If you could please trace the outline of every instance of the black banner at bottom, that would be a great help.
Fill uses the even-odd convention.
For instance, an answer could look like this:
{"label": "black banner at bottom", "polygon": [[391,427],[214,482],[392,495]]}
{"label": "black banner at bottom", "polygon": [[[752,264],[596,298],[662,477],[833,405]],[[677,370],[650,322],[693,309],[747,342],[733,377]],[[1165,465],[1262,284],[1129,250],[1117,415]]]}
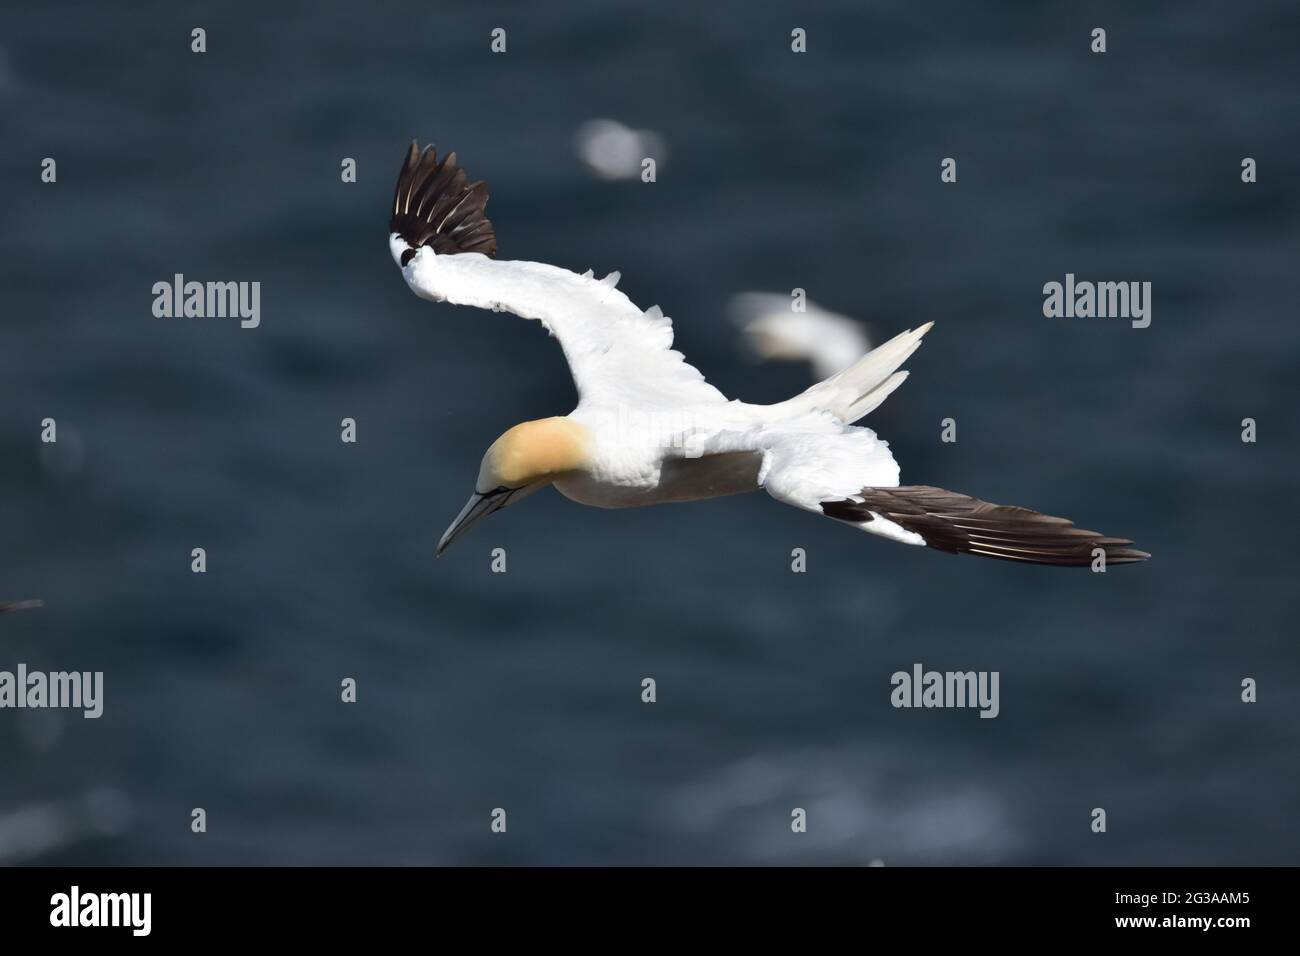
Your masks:
{"label": "black banner at bottom", "polygon": [[667,932],[715,928],[731,938],[796,936],[842,929],[865,942],[884,931],[918,933],[918,942],[1037,939],[1047,934],[1180,945],[1196,938],[1231,945],[1259,932],[1268,938],[1286,930],[1294,871],[1283,869],[1156,868],[1152,869],[923,869],[878,867],[861,869],[610,869],[140,868],[118,869],[29,868],[0,871],[0,919],[6,942],[76,937],[78,945],[151,939],[172,943],[237,943],[291,936],[298,943],[372,942],[416,933],[469,931],[494,944],[516,933],[536,944],[549,938],[617,940],[608,931],[664,939]]}

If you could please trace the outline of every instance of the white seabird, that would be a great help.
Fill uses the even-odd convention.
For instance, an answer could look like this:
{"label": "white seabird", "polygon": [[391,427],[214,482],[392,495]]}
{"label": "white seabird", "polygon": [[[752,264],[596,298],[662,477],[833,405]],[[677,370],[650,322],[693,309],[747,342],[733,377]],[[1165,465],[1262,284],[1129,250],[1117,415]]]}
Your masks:
{"label": "white seabird", "polygon": [[432,145],[421,152],[413,141],[400,174],[390,224],[390,250],[411,290],[424,299],[510,312],[539,321],[560,341],[580,398],[571,414],[524,422],[503,433],[484,454],[473,494],[437,544],[438,555],[482,518],[550,485],[572,500],[597,507],[618,508],[710,498],[762,489],[779,501],[898,542],[1027,563],[1089,566],[1103,553],[1108,564],[1132,563],[1149,557],[1126,541],[1077,528],[1068,520],[928,486],[899,486],[900,470],[887,445],[870,429],[853,424],[881,404],[908,376],[901,368],[933,323],[901,333],[844,370],[787,401],[765,406],[728,400],[672,347],[672,325],[657,306],[643,311],[616,288],[618,272],[601,279],[539,262],[496,260],[496,237],[486,214],[487,184],[470,181],[452,152],[440,161]]}
{"label": "white seabird", "polygon": [[826,309],[809,300],[801,311],[794,310],[790,296],[777,293],[745,292],[734,295],[728,305],[728,310],[741,331],[750,352],[761,360],[808,361],[817,380],[826,379],[849,367],[871,349],[870,342],[863,324],[852,318]]}
{"label": "white seabird", "polygon": [[601,118],[584,121],[574,133],[574,147],[582,163],[594,177],[604,180],[616,180],[635,179],[641,175],[644,159],[653,158],[660,167],[666,159],[667,149],[662,137],[653,130],[631,128],[617,120]]}

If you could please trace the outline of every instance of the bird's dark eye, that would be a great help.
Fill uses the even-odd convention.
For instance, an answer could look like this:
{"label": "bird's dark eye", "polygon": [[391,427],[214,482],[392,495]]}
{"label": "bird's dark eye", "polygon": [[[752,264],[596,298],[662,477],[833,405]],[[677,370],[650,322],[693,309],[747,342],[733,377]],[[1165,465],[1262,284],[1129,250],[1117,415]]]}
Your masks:
{"label": "bird's dark eye", "polygon": [[405,267],[416,254],[418,249],[409,248],[402,253],[400,262],[402,267]]}

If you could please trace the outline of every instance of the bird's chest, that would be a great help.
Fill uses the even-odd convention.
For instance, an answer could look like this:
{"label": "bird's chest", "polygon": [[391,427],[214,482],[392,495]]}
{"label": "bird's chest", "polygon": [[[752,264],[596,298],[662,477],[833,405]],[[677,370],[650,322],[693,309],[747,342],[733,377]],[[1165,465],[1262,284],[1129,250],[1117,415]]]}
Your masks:
{"label": "bird's chest", "polygon": [[753,491],[757,488],[757,475],[761,462],[761,455],[750,453],[735,453],[694,458],[672,457],[637,463],[625,462],[604,470],[597,470],[557,481],[556,486],[565,496],[580,503],[598,507],[619,508],[705,499]]}
{"label": "bird's chest", "polygon": [[554,483],[556,488],[567,497],[579,503],[595,507],[614,508],[632,507],[653,502],[651,498],[659,483],[660,461],[648,455],[625,451],[621,453],[601,455],[587,470],[557,479]]}

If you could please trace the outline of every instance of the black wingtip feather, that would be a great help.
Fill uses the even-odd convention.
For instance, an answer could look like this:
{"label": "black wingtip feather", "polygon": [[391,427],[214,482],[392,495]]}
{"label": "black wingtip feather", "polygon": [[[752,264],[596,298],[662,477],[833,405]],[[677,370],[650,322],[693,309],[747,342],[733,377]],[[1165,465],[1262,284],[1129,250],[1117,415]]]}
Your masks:
{"label": "black wingtip feather", "polygon": [[478,252],[494,258],[496,251],[496,239],[493,226],[484,213],[490,190],[484,181],[471,183],[464,169],[459,166],[454,152],[447,154],[440,162],[433,144],[422,151],[413,139],[397,181],[390,231],[399,235],[413,250],[428,245],[438,255]]}
{"label": "black wingtip feather", "polygon": [[872,521],[876,514],[922,537],[927,546],[950,553],[972,554],[1024,563],[1066,566],[1091,566],[1096,548],[1104,550],[1107,565],[1136,563],[1150,558],[1149,554],[1131,547],[1132,541],[1074,527],[1067,519],[1046,515],[1022,507],[998,505],[930,486],[905,486],[893,488],[865,488],[858,495],[863,501],[845,500],[821,502],[822,512],[832,518],[857,523]]}

